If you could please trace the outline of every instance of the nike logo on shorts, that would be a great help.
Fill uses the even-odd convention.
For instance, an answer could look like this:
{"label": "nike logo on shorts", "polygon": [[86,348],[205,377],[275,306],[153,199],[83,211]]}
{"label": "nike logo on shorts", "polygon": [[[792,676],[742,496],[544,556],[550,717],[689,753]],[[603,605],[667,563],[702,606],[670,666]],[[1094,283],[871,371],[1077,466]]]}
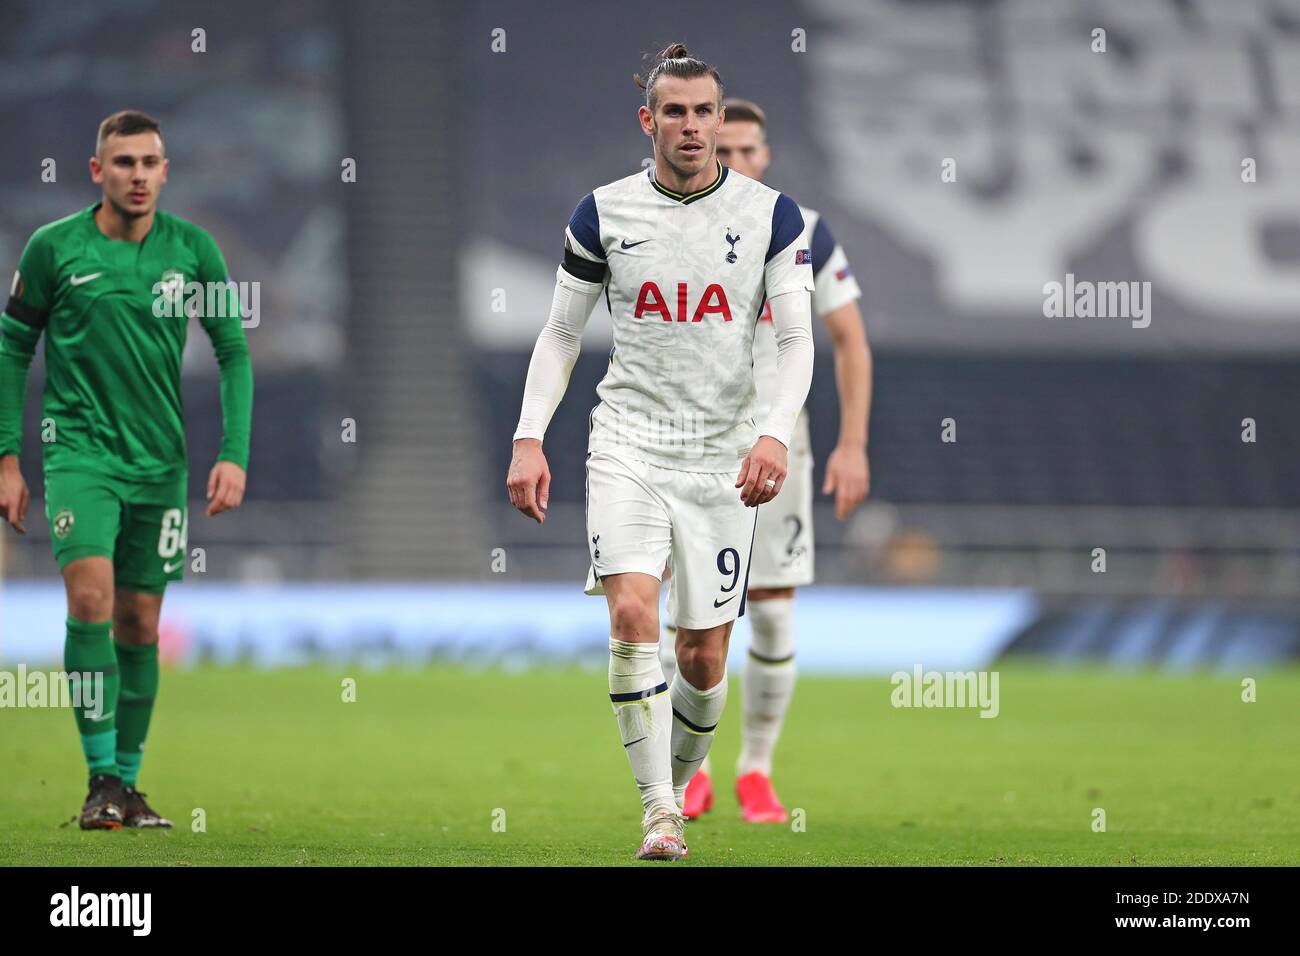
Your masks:
{"label": "nike logo on shorts", "polygon": [[715,599],[714,606],[715,608],[719,608],[735,598],[737,596],[733,594],[733,596],[725,600],[720,602]]}
{"label": "nike logo on shorts", "polygon": [[652,240],[649,239],[645,240],[629,243],[626,239],[621,242],[621,249],[626,250]]}
{"label": "nike logo on shorts", "polygon": [[77,286],[93,280],[103,275],[103,272],[99,272],[84,276],[71,275],[69,279],[70,285]]}
{"label": "nike logo on shorts", "polygon": [[169,563],[164,563],[163,569],[165,574],[170,574],[181,568],[184,563],[184,559],[173,564]]}

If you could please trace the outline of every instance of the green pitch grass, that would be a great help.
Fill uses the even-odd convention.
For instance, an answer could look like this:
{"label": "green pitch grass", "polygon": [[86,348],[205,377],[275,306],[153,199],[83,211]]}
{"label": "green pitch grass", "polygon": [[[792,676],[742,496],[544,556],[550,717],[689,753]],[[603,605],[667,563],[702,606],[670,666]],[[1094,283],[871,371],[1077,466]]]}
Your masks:
{"label": "green pitch grass", "polygon": [[[174,832],[80,832],[71,820],[84,796],[84,775],[72,717],[66,711],[0,710],[0,864],[304,865],[637,865],[631,857],[639,842],[639,804],[606,698],[604,673],[574,670],[509,673],[442,669],[378,672],[323,668],[281,672],[217,669],[165,673],[140,785],[156,808],[179,824]],[[1258,675],[1258,703],[1242,703],[1240,677],[1177,677],[1031,669],[1018,665],[1001,669],[1001,715],[984,720],[973,710],[894,709],[887,679],[801,679],[778,756],[776,783],[788,807],[800,809],[804,827],[741,824],[732,788],[741,700],[737,678],[714,751],[718,800],[712,813],[688,827],[689,866],[775,864],[1131,865],[1300,864],[1300,671]],[[357,679],[356,703],[340,701],[344,676]],[[1104,809],[1106,832],[1093,832],[1094,808]],[[196,807],[206,816],[206,833],[191,830]]]}

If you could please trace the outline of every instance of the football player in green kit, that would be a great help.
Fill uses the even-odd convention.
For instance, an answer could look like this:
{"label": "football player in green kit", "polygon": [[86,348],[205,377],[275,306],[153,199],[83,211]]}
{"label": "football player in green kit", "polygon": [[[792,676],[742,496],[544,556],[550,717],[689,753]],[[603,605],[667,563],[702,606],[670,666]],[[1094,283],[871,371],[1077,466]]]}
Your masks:
{"label": "football player in green kit", "polygon": [[44,332],[46,371],[43,405],[45,504],[55,559],[61,569],[67,596],[65,671],[103,676],[102,702],[92,711],[73,711],[90,774],[89,793],[79,819],[82,829],[172,826],[146,803],[136,784],[159,678],[158,623],[166,584],[181,579],[186,561],[187,460],[181,401],[181,362],[189,315],[173,301],[193,281],[215,294],[199,297],[201,306],[226,295],[221,308],[200,309],[199,323],[213,343],[219,368],[224,442],[206,483],[209,516],[240,506],[244,494],[252,407],[252,371],[238,305],[222,254],[207,231],[156,208],[168,168],[159,123],[144,113],[125,110],[102,121],[89,171],[102,189],[101,202],[35,231],[22,254],[0,325],[0,514],[21,534],[30,495],[20,469],[22,411],[28,372],[37,342]]}

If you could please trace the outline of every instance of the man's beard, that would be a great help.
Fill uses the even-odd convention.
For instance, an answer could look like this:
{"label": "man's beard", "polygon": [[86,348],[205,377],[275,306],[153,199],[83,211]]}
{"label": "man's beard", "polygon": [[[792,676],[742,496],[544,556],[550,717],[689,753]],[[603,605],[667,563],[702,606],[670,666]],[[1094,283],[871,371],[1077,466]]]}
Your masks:
{"label": "man's beard", "polygon": [[151,211],[152,205],[143,210],[132,210],[120,204],[115,200],[110,197],[110,203],[117,214],[124,219],[131,220],[145,216]]}
{"label": "man's beard", "polygon": [[710,162],[715,152],[711,149],[705,149],[706,159],[700,168],[692,170],[684,168],[678,165],[671,159],[672,154],[671,150],[661,148],[661,153],[664,157],[665,161],[679,178],[684,179],[688,179],[693,176],[698,175],[703,169],[710,168]]}

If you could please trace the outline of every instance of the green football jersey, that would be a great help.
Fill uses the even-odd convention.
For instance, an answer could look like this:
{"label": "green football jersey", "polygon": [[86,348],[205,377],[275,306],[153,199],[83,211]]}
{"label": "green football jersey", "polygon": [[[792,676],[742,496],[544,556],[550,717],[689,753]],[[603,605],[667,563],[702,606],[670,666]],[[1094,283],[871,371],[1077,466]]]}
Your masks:
{"label": "green football jersey", "polygon": [[109,239],[94,222],[96,205],[35,231],[23,252],[0,326],[0,455],[20,453],[21,409],[27,369],[39,337],[44,331],[46,375],[43,399],[42,438],[46,471],[91,471],[129,480],[161,480],[185,472],[187,465],[181,393],[181,366],[189,319],[185,291],[188,283],[209,284],[227,299],[220,310],[212,307],[212,296],[204,295],[200,324],[212,339],[220,367],[224,433],[220,458],[247,468],[252,392],[251,367],[236,297],[229,286],[226,263],[215,241],[204,229],[160,210],[142,242]]}

